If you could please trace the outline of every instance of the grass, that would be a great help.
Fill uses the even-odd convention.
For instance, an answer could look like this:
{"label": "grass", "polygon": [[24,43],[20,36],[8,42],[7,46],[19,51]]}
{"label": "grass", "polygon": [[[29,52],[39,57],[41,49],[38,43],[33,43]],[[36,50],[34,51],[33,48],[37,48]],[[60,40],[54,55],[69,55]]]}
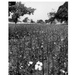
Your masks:
{"label": "grass", "polygon": [[[68,26],[66,25],[54,25],[32,24],[9,24],[9,64],[10,62],[9,70],[9,74],[11,75],[15,74],[14,75],[20,74],[29,75],[33,74],[32,75],[38,74],[36,75],[43,75],[45,74],[50,75],[54,74],[52,75],[61,75],[59,74],[63,75],[63,73],[59,71],[62,69],[65,71],[66,75],[67,75],[67,71],[68,63],[67,65],[68,59]],[[43,67],[42,71],[39,72],[34,70],[35,65],[38,60],[42,62],[43,63]],[[28,68],[27,64],[29,61],[33,61],[33,65],[29,67]]]}

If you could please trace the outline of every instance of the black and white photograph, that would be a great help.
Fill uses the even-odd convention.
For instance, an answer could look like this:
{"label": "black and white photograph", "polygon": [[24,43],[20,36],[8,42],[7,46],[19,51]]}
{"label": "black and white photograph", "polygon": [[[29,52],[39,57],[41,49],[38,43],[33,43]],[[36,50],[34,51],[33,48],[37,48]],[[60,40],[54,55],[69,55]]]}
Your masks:
{"label": "black and white photograph", "polygon": [[30,1],[32,2],[20,1],[8,1],[8,75],[68,75],[68,1],[48,2],[38,2]]}

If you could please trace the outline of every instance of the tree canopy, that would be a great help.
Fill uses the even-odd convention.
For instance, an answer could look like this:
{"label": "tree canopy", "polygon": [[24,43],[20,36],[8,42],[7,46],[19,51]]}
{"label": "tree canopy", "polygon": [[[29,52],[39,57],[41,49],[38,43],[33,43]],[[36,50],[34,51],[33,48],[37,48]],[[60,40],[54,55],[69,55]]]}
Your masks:
{"label": "tree canopy", "polygon": [[55,13],[55,17],[56,19],[62,21],[60,22],[66,21],[64,22],[68,22],[68,2],[65,2],[64,4],[59,7],[56,14]]}
{"label": "tree canopy", "polygon": [[63,5],[59,6],[58,10],[56,11],[58,12],[54,12],[54,11],[48,13],[49,21],[51,23],[52,23],[56,20],[55,19],[60,22],[62,23],[64,21],[66,23],[68,23],[68,2],[65,2]]}
{"label": "tree canopy", "polygon": [[35,9],[30,7],[29,8],[25,6],[23,6],[25,5],[20,2],[9,2],[8,7],[8,11],[9,9],[8,13],[10,17],[10,12],[13,13],[11,20],[16,23],[17,23],[19,17],[25,15],[25,14],[29,14],[30,15],[34,13]]}
{"label": "tree canopy", "polygon": [[56,12],[54,11],[48,13],[48,18],[49,16],[48,22],[52,24],[55,18],[55,16]]}

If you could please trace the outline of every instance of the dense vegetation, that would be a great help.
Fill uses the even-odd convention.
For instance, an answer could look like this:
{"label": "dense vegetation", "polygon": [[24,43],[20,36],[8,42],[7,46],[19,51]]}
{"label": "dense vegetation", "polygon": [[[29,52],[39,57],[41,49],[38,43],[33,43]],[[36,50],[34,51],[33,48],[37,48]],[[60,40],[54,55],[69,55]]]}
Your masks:
{"label": "dense vegetation", "polygon": [[[9,17],[12,13],[12,17],[7,19],[9,19],[9,22],[13,22],[17,23],[19,21],[20,17],[26,15],[26,14],[30,15],[36,13],[33,11],[36,11],[36,9],[29,7],[29,8],[25,6],[25,5],[20,2],[9,2],[8,4],[8,8],[9,12],[8,10]],[[51,24],[56,22],[57,21],[61,23],[64,22],[67,24],[68,24],[68,2],[65,2],[63,5],[59,6],[57,11],[55,12],[56,11],[50,12],[52,11],[48,12],[48,15],[49,19],[47,19],[46,18],[45,23],[51,23]],[[37,23],[43,23],[45,22],[41,19],[37,20]],[[22,21],[24,22],[27,22],[28,18],[26,18]],[[34,23],[33,19],[32,21],[31,19],[31,23]],[[41,11],[42,11],[42,10],[41,9]]]}
{"label": "dense vegetation", "polygon": [[64,22],[68,23],[68,2],[65,2],[64,4],[59,7],[57,13],[55,14],[55,18],[61,22],[66,21]]}
{"label": "dense vegetation", "polygon": [[[45,75],[43,74],[48,75],[68,75],[68,29],[67,25],[35,25],[31,24],[27,25],[20,24],[14,25],[16,24],[9,24],[9,75]],[[34,69],[35,64],[38,60],[42,62],[43,63],[43,67],[42,71],[38,71]],[[30,61],[33,61],[33,65],[28,67],[27,63]]]}
{"label": "dense vegetation", "polygon": [[55,20],[56,20],[61,23],[64,22],[67,24],[68,24],[68,2],[65,2],[63,5],[59,6],[58,10],[56,12],[54,11],[48,13],[48,15],[49,19],[45,20],[46,23],[51,23],[51,24],[55,22]]}
{"label": "dense vegetation", "polygon": [[16,23],[20,20],[17,20],[21,17],[19,16],[24,16],[25,14],[29,14],[29,15],[34,13],[35,9],[30,7],[29,8],[25,6],[25,5],[20,2],[12,2],[14,1],[8,3],[8,13],[9,15],[8,16],[12,15],[10,14],[13,13],[12,17],[7,19],[9,19],[9,22],[14,22]]}

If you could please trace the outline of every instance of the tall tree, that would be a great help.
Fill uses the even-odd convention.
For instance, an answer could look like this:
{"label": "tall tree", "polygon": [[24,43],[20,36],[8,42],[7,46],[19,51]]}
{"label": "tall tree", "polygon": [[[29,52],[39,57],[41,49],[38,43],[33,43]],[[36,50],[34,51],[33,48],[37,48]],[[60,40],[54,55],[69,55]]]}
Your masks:
{"label": "tall tree", "polygon": [[48,13],[49,21],[51,23],[52,23],[56,20],[55,19],[60,22],[62,23],[64,21],[66,23],[68,23],[68,2],[65,2],[63,5],[59,6],[58,10],[56,11],[58,12],[54,12],[54,11]]}
{"label": "tall tree", "polygon": [[63,22],[64,20],[67,24],[68,22],[68,2],[65,2],[64,4],[59,7],[56,14],[55,13],[55,18],[59,21]]}
{"label": "tall tree", "polygon": [[23,6],[25,5],[20,2],[9,2],[8,5],[8,11],[9,9],[8,13],[10,17],[10,12],[13,13],[11,20],[16,23],[17,23],[19,17],[25,15],[25,14],[29,14],[30,15],[34,13],[35,9],[30,7],[28,8],[25,6]]}

